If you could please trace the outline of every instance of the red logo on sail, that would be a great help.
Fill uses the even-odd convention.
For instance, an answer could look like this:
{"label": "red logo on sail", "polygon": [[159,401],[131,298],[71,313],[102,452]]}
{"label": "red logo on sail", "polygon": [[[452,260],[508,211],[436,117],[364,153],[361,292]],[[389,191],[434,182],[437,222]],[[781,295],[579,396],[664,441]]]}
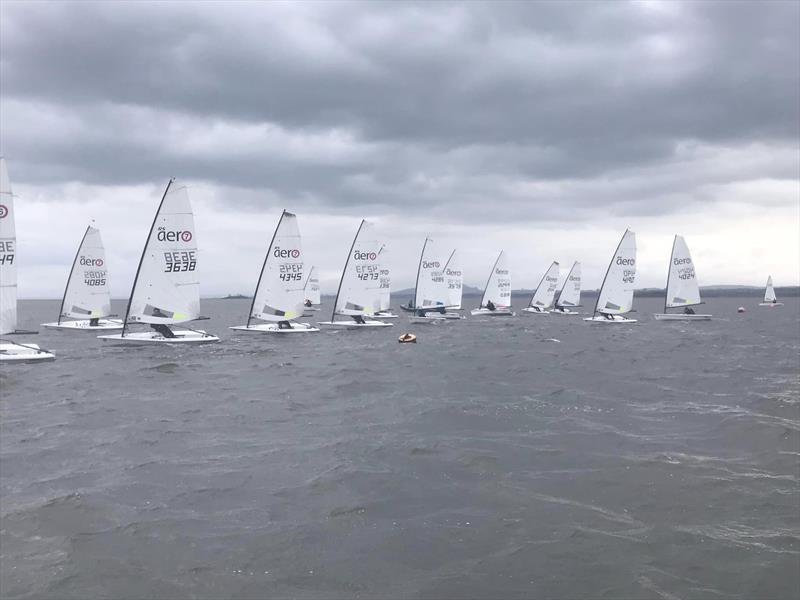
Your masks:
{"label": "red logo on sail", "polygon": [[181,231],[180,237],[183,242],[187,242],[191,241],[192,237],[192,235],[191,231],[186,230],[182,232]]}

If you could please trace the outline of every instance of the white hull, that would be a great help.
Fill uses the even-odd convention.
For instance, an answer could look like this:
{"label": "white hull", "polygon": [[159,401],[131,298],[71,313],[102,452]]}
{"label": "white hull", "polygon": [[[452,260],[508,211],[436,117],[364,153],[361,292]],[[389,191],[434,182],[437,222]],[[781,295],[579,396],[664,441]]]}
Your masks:
{"label": "white hull", "polygon": [[784,303],[780,302],[771,303],[769,302],[763,302],[758,304],[760,305],[758,306],[765,307],[779,307],[784,305]]}
{"label": "white hull", "polygon": [[399,317],[397,314],[395,314],[388,312],[379,312],[374,314],[375,318],[386,319],[395,319]]}
{"label": "white hull", "polygon": [[0,343],[0,362],[34,362],[55,360],[55,355],[51,353],[39,349],[38,345],[33,343],[21,345],[10,343]]}
{"label": "white hull", "polygon": [[529,314],[531,314],[548,315],[550,311],[546,310],[542,310],[537,308],[531,307],[527,307],[522,309],[522,312]]}
{"label": "white hull", "polygon": [[122,321],[102,319],[100,319],[97,325],[90,325],[90,320],[70,320],[66,321],[40,324],[44,328],[68,331],[109,331],[120,330],[124,327]]}
{"label": "white hull", "polygon": [[218,342],[220,338],[202,331],[174,330],[175,338],[168,338],[155,331],[134,332],[126,333],[124,337],[120,334],[101,335],[97,338],[107,341],[120,342],[134,344],[198,344]]}
{"label": "white hull", "polygon": [[582,313],[575,311],[574,311],[567,309],[562,310],[560,309],[554,309],[550,311],[550,314],[556,315],[567,316],[573,316],[582,314]]}
{"label": "white hull", "polygon": [[368,320],[363,323],[357,323],[351,320],[349,321],[341,320],[343,321],[338,321],[318,322],[318,325],[324,328],[331,329],[360,329],[371,328],[392,327],[393,323],[386,323],[379,321]]}
{"label": "white hull", "polygon": [[469,313],[473,316],[515,316],[515,313],[508,308],[497,308],[493,311],[486,308],[472,309]]}
{"label": "white hull", "polygon": [[614,315],[610,319],[603,315],[598,315],[582,319],[588,322],[610,324],[616,324],[635,323],[638,321],[635,319],[629,319],[624,317],[620,315]]}
{"label": "white hull", "polygon": [[235,326],[228,327],[232,330],[259,333],[265,333],[288,334],[297,333],[318,332],[319,329],[304,323],[298,323],[292,322],[290,328],[280,328],[277,323],[262,323],[249,325]]}
{"label": "white hull", "polygon": [[656,320],[665,321],[704,321],[711,320],[712,315],[708,314],[693,314],[671,313],[658,313],[653,315]]}
{"label": "white hull", "polygon": [[416,324],[435,324],[445,322],[447,319],[441,316],[412,316],[407,320],[411,323]]}

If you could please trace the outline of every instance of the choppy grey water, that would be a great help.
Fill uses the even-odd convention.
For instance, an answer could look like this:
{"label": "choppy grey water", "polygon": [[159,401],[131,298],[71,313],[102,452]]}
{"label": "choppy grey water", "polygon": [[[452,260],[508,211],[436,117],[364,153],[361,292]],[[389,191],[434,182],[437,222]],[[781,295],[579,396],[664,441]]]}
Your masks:
{"label": "choppy grey water", "polygon": [[[522,316],[506,319],[472,319],[435,326],[408,326],[403,316],[392,329],[279,337],[238,334],[226,330],[246,313],[248,301],[204,300],[205,328],[223,336],[221,344],[199,347],[123,347],[103,344],[92,336],[43,331],[35,341],[59,354],[55,363],[2,368],[0,451],[0,568],[2,597],[95,598],[282,598],[797,598],[800,594],[800,339],[800,303],[790,298],[783,309],[758,309],[756,298],[714,298],[705,306],[717,320],[695,324],[653,322],[659,299],[637,299],[640,324],[608,327],[587,324],[577,318]],[[26,327],[54,319],[57,301],[26,301],[20,306]],[[416,331],[420,343],[406,346],[395,341],[402,331]]]}

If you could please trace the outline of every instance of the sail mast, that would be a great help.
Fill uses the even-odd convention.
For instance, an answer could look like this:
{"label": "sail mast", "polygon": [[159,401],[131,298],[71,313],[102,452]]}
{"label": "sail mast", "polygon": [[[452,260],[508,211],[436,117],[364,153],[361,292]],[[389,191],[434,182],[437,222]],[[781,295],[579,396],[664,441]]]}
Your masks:
{"label": "sail mast", "polygon": [[594,316],[597,314],[598,310],[599,301],[602,295],[602,292],[606,282],[607,277],[614,262],[614,259],[617,255],[624,239],[629,230],[630,229],[626,229],[614,253],[612,254],[612,258],[610,262],[605,275],[603,281],[599,290],[593,315]]}
{"label": "sail mast", "polygon": [[423,246],[420,256],[415,284],[414,303],[414,308],[416,309],[420,308],[417,305],[417,299],[419,280],[422,262],[423,260],[424,254],[429,238],[426,237]]}
{"label": "sail mast", "polygon": [[493,266],[483,292],[481,299],[479,308],[483,307],[485,297],[488,286],[495,271],[496,266],[499,260],[503,253],[502,249],[493,265]]}
{"label": "sail mast", "polygon": [[677,233],[673,240],[673,244],[671,252],[667,275],[667,281],[665,291],[665,303],[664,312],[666,315],[668,306],[669,290],[670,276],[673,265],[674,258],[675,246],[677,242]]}
{"label": "sail mast", "polygon": [[129,298],[123,323],[123,328],[120,336],[124,338],[132,301],[138,281],[139,275],[150,241],[154,229],[164,201],[169,190],[175,179],[171,178],[168,183],[165,190],[156,212],[143,249],[137,269]]}
{"label": "sail mast", "polygon": [[91,226],[87,226],[87,228],[83,236],[79,245],[69,273],[62,300],[59,312],[58,320],[58,324],[60,325],[64,309],[64,305],[69,286],[74,269],[79,257],[81,249]]}
{"label": "sail mast", "polygon": [[346,260],[345,264],[337,291],[333,307],[331,322],[335,321],[336,309],[338,304],[338,300],[343,282],[347,269],[348,264],[353,252],[354,247],[363,226],[366,221],[363,218],[354,238]]}
{"label": "sail mast", "polygon": [[252,317],[253,310],[262,278],[265,270],[272,246],[283,219],[283,218],[288,212],[284,209],[279,220],[267,249],[255,290],[253,296],[246,326],[249,327]]}

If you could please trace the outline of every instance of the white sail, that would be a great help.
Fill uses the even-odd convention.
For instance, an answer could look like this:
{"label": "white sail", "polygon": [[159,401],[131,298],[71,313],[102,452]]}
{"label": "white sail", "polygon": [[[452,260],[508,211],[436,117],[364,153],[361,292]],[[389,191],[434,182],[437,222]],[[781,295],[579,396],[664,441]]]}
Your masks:
{"label": "white sail", "polygon": [[502,250],[496,260],[489,278],[481,300],[481,307],[486,307],[489,300],[498,308],[507,308],[511,306],[511,281],[510,272],[504,252]]}
{"label": "white sail", "polygon": [[110,293],[104,246],[99,229],[89,226],[84,235],[73,263],[69,276],[59,315],[59,320],[63,317],[69,317],[79,319],[90,319],[106,317],[111,314]]}
{"label": "white sail", "polygon": [[446,299],[445,301],[447,308],[461,309],[463,281],[463,271],[461,267],[460,260],[457,250],[453,250],[445,266]]}
{"label": "white sail", "polygon": [[446,300],[446,281],[444,275],[444,264],[432,239],[426,238],[423,247],[418,268],[414,305],[417,309],[424,308],[444,307]]}
{"label": "white sail", "polygon": [[14,203],[10,182],[5,159],[0,158],[0,334],[11,333],[17,329],[17,283],[16,260],[16,241]]}
{"label": "white sail", "polygon": [[190,321],[199,317],[200,303],[198,272],[198,250],[192,210],[186,186],[170,181],[163,197],[148,237],[138,270],[128,308],[127,320],[134,322],[171,324]]}
{"label": "white sail", "polygon": [[305,297],[303,271],[303,260],[301,238],[296,215],[284,210],[277,226],[265,258],[251,307],[250,317],[265,321],[276,322],[290,321],[303,315]]}
{"label": "white sail", "polygon": [[574,307],[579,306],[580,302],[581,286],[581,265],[577,260],[572,267],[564,282],[560,296],[556,305],[559,307]]}
{"label": "white sail", "polygon": [[769,276],[766,284],[766,288],[764,298],[764,303],[773,303],[777,300],[773,285],[772,277]]}
{"label": "white sail", "polygon": [[694,267],[688,247],[683,236],[675,235],[669,268],[666,295],[666,307],[670,308],[690,306],[700,304],[701,300],[699,288]]}
{"label": "white sail", "polygon": [[559,275],[559,262],[553,262],[544,275],[531,299],[529,306],[545,310],[552,306],[557,287]]}
{"label": "white sail", "polygon": [[316,271],[316,267],[311,266],[305,285],[305,299],[311,302],[311,304],[315,306],[321,304],[321,296],[319,280]]}
{"label": "white sail", "polygon": [[379,254],[382,244],[376,237],[373,225],[363,219],[355,238],[343,272],[342,278],[334,309],[335,314],[351,316],[357,316],[372,315],[380,309],[381,292],[380,283],[380,269]]}
{"label": "white sail", "polygon": [[390,269],[387,262],[387,255],[388,251],[386,246],[384,246],[379,253],[380,269],[379,273],[380,281],[380,292],[379,311],[387,311],[390,309],[391,299],[391,276]]}
{"label": "white sail", "polygon": [[598,297],[595,311],[604,314],[623,314],[632,311],[636,268],[636,246],[635,233],[630,230],[626,230],[612,259]]}

